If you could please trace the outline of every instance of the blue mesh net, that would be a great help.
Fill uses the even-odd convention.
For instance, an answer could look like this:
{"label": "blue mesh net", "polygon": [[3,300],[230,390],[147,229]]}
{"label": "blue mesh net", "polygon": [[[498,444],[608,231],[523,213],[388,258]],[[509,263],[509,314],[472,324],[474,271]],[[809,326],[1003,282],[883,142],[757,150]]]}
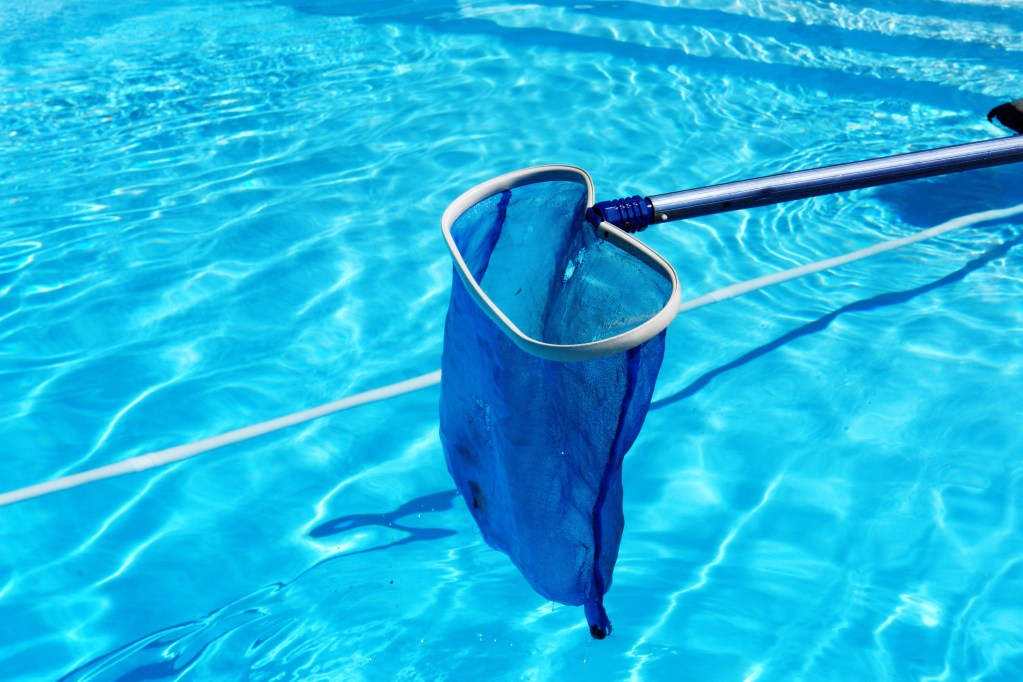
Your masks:
{"label": "blue mesh net", "polygon": [[[571,605],[584,605],[592,635],[603,638],[611,629],[602,598],[609,589],[623,531],[622,460],[637,436],[648,409],[664,346],[664,331],[633,347],[593,360],[562,362],[543,358],[521,349],[474,297],[456,270],[446,323],[442,370],[441,433],[448,468],[487,542],[508,555],[534,589],[548,599]],[[589,343],[614,336],[644,323],[665,307],[673,287],[664,275],[602,236],[585,218],[587,186],[579,181],[544,181],[513,188],[485,198],[464,211],[451,226],[451,236],[471,275],[492,302],[524,335],[549,344]]]}

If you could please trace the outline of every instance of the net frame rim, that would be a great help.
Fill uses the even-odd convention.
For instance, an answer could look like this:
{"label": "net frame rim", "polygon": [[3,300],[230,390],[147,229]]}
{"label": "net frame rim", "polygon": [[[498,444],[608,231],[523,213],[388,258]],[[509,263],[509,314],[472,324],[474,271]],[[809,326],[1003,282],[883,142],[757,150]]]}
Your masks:
{"label": "net frame rim", "polygon": [[534,183],[553,180],[582,181],[587,188],[587,209],[594,205],[594,186],[591,178],[585,170],[575,166],[551,164],[531,167],[507,173],[484,182],[466,191],[451,203],[442,215],[441,224],[443,236],[454,261],[456,270],[474,301],[502,331],[521,349],[535,356],[554,361],[580,361],[596,359],[628,350],[652,338],[664,330],[677,315],[681,299],[681,292],[676,272],[664,258],[630,234],[605,221],[598,226],[598,235],[643,261],[656,270],[671,283],[671,292],[664,306],[647,321],[623,333],[597,341],[578,344],[553,344],[540,341],[525,334],[493,303],[473,276],[455,244],[451,229],[457,219],[467,210],[481,201],[497,193]]}

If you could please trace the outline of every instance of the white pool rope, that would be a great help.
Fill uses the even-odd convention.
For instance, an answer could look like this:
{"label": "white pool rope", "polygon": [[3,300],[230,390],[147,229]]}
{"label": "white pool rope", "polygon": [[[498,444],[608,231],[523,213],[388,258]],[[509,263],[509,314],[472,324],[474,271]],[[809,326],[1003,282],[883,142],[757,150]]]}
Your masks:
{"label": "white pool rope", "polygon": [[[438,384],[442,373],[438,370],[414,378],[351,396],[316,407],[190,443],[146,454],[94,469],[0,494],[0,507],[101,480],[170,464],[217,449],[358,406],[399,396]],[[732,298],[799,277],[836,267],[976,224],[1002,219],[1023,213],[1023,203],[1010,208],[991,210],[963,216],[906,237],[889,240],[853,252],[731,285],[681,303],[679,312],[684,312]]]}
{"label": "white pool rope", "polygon": [[411,379],[368,391],[299,412],[227,432],[216,436],[127,459],[113,464],[0,494],[0,507],[88,483],[165,465],[199,455],[221,447],[237,443],[354,407],[391,398],[438,384],[440,380],[440,370]]}
{"label": "white pool rope", "polygon": [[680,303],[679,312],[684,312],[726,300],[796,278],[833,268],[911,244],[936,237],[961,228],[1013,216],[1023,212],[1023,204],[1004,209],[997,209],[971,214],[950,220],[940,225],[900,238],[889,240],[839,256],[823,260],[745,281],[716,290],[702,296]]}

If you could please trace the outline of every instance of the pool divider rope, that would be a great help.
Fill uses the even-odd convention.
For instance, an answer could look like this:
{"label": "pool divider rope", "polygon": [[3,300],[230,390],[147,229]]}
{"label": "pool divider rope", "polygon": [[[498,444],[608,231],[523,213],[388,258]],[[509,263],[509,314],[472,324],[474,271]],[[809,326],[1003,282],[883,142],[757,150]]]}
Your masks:
{"label": "pool divider rope", "polygon": [[[441,372],[437,370],[417,377],[347,397],[315,407],[189,443],[134,457],[108,465],[0,494],[0,507],[9,505],[97,481],[167,465],[197,456],[204,453],[337,413],[355,407],[396,397],[436,385],[440,382]],[[966,227],[1011,217],[1023,213],[1023,204],[1004,209],[995,209],[963,216],[905,237],[884,241],[863,249],[731,285],[681,303],[678,312],[686,312],[810,274],[833,268],[935,237]]]}
{"label": "pool divider rope", "polygon": [[981,223],[1008,218],[1023,212],[1023,204],[1004,209],[994,209],[959,217],[938,225],[904,237],[884,241],[862,249],[742,282],[718,289],[702,296],[680,303],[679,312],[684,312],[726,300],[780,283],[840,266],[925,240],[937,237],[952,231]]}
{"label": "pool divider rope", "polygon": [[51,493],[126,474],[135,473],[187,459],[219,448],[249,440],[267,434],[355,407],[388,399],[438,384],[441,372],[437,370],[414,378],[344,398],[322,405],[190,443],[138,456],[98,468],[0,494],[0,507]]}

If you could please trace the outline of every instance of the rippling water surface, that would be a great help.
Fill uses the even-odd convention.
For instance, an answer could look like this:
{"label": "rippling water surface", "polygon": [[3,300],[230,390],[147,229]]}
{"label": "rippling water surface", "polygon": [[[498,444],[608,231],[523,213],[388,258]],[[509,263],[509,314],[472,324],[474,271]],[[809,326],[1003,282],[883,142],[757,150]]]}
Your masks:
{"label": "rippling water surface", "polygon": [[[992,105],[1022,95],[1023,9],[1009,2],[939,0],[566,2],[273,0],[129,2],[11,0],[0,4],[0,486],[10,489],[222,432],[436,369],[451,269],[438,229],[439,213],[465,188],[500,173],[539,163],[575,163],[593,174],[600,197],[658,192],[1001,135],[983,116]],[[685,315],[673,324],[653,410],[624,467],[627,527],[608,605],[616,630],[608,641],[591,641],[579,609],[550,604],[532,592],[504,556],[486,547],[446,473],[437,437],[435,388],[387,401],[174,466],[0,509],[0,669],[9,680],[222,679],[1002,680],[1023,678],[1023,463],[1023,222],[988,225]],[[696,220],[643,234],[678,270],[687,296],[931,226],[957,216],[1020,203],[1021,168],[1009,167]]]}

